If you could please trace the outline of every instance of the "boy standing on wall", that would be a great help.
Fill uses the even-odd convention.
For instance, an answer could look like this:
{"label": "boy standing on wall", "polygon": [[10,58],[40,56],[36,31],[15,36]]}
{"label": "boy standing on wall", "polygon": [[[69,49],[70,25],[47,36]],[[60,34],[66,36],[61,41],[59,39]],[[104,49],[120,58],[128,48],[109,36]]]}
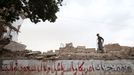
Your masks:
{"label": "boy standing on wall", "polygon": [[97,44],[98,46],[97,51],[103,53],[104,52],[103,47],[104,40],[98,33],[97,36],[97,42],[98,40]]}

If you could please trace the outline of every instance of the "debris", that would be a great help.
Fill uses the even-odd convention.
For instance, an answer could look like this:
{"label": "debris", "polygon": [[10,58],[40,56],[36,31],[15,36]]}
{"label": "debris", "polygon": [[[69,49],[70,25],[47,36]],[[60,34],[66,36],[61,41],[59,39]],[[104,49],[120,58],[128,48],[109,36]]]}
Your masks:
{"label": "debris", "polygon": [[134,47],[122,46],[121,46],[118,44],[108,44],[104,46],[104,48],[106,52],[102,53],[97,53],[97,50],[94,48],[87,48],[84,46],[80,46],[74,47],[72,43],[66,44],[66,46],[61,48],[58,49],[60,50],[55,50],[55,52],[52,51],[54,50],[49,50],[51,51],[41,53],[40,51],[32,51],[24,49],[27,47],[25,45],[14,42],[11,42],[11,43],[7,45],[2,49],[0,49],[0,59],[29,59],[46,60],[54,60],[58,59],[69,60],[81,60],[82,58],[82,60],[86,59],[84,60],[95,59],[106,59],[110,60],[115,59],[134,59]]}

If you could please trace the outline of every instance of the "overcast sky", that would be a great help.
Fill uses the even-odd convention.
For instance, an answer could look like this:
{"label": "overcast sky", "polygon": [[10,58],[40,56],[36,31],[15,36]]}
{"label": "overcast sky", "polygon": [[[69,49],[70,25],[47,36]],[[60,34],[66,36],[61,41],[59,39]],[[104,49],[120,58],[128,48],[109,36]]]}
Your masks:
{"label": "overcast sky", "polygon": [[21,32],[19,35],[19,42],[20,42],[26,45],[28,49],[37,50],[43,51],[52,50],[58,49],[61,45],[61,43],[65,44],[66,43],[72,42],[73,43],[75,47],[79,45],[81,46],[85,46],[88,48],[96,48],[96,41],[97,39],[96,34],[99,33],[104,38],[105,42],[105,44],[112,43],[118,43],[121,45],[134,46],[134,0],[64,0],[63,5],[60,9],[60,12],[57,13],[58,18],[55,23],[50,23],[46,21],[47,22],[41,22],[37,24],[31,23],[29,19],[24,20],[21,28]]}

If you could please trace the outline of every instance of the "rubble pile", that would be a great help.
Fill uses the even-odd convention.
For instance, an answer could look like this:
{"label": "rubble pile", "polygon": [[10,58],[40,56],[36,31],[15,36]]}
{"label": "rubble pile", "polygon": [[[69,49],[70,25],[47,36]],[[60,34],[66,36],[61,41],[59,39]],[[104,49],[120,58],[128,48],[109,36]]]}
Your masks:
{"label": "rubble pile", "polygon": [[104,46],[106,53],[108,53],[112,54],[112,57],[125,58],[129,58],[133,57],[133,54],[132,53],[134,52],[134,48],[132,47],[125,46],[121,46],[118,44],[109,44]]}
{"label": "rubble pile", "polygon": [[26,55],[29,51],[28,50],[20,51],[12,51],[4,49],[0,50],[0,59],[27,59],[27,57],[25,57]]}
{"label": "rubble pile", "polygon": [[81,60],[98,59],[105,59],[109,60],[116,59],[134,59],[134,47],[122,46],[121,46],[118,44],[108,44],[104,46],[104,53],[98,53],[95,48],[87,48],[84,46],[80,46],[74,47],[72,43],[67,43],[65,47],[62,47],[58,49],[60,50],[55,50],[55,52],[52,51],[54,50],[49,50],[51,51],[41,53],[40,51],[35,51],[24,49],[27,47],[24,45],[19,43],[13,42],[11,43],[10,43],[4,47],[0,49],[0,59],[30,59],[47,60],[57,60],[55,59],[63,60],[61,59],[68,60],[66,59],[71,60],[79,60],[83,59]]}
{"label": "rubble pile", "polygon": [[10,50],[13,51],[21,51],[25,50],[26,46],[23,44],[18,43],[13,41],[10,42],[10,43],[5,46],[4,45],[4,49]]}

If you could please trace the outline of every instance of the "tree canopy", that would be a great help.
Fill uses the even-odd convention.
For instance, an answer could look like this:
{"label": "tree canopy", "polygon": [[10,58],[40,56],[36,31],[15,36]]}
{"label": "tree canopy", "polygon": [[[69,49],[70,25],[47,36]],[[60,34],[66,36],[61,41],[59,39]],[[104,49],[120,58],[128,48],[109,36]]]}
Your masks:
{"label": "tree canopy", "polygon": [[42,21],[46,21],[47,20],[51,22],[55,22],[56,18],[57,20],[56,12],[60,11],[59,10],[59,5],[60,7],[63,0],[0,0],[0,18],[5,21],[8,22],[12,22],[18,19],[19,19],[20,14],[22,14],[27,18],[29,18],[32,22],[37,23],[41,21],[42,19]]}
{"label": "tree canopy", "polygon": [[[42,19],[42,21],[46,21],[47,20],[51,22],[55,22],[55,21],[57,18],[56,14],[59,10],[59,6],[63,5],[61,4],[63,0],[0,0],[0,45],[1,43],[5,45],[9,43],[12,38],[11,31],[12,30],[17,31],[15,32],[19,32],[19,25],[18,28],[14,27],[11,23],[17,20],[20,16],[24,16],[25,18],[29,18],[33,23],[37,23],[41,21]],[[10,38],[3,38],[4,33],[5,33],[9,32],[7,30],[7,26],[10,30],[8,36]]]}

